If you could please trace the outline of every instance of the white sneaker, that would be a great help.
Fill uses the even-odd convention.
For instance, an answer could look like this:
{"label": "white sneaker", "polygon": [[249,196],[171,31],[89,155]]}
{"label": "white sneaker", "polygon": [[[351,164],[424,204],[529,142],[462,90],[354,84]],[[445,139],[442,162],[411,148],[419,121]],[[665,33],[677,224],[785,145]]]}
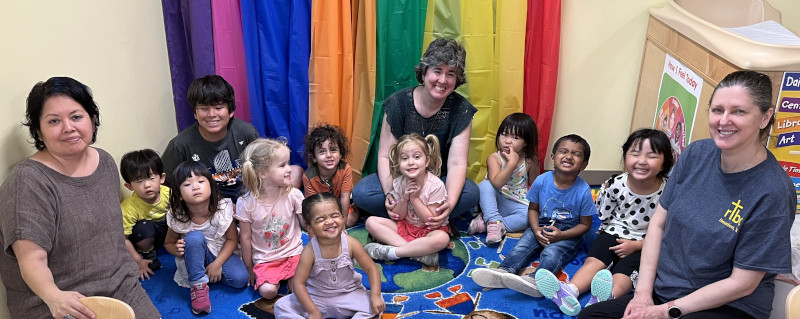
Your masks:
{"label": "white sneaker", "polygon": [[502,278],[504,275],[509,274],[506,270],[497,268],[478,268],[473,270],[471,276],[474,282],[480,286],[486,288],[507,288],[503,283]]}

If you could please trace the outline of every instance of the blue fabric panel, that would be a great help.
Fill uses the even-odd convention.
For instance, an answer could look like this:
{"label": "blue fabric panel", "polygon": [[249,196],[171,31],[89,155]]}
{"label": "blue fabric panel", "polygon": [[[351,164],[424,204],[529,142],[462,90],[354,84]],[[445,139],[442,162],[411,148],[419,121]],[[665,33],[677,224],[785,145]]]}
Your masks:
{"label": "blue fabric panel", "polygon": [[251,121],[262,136],[276,138],[285,137],[292,152],[291,163],[305,167],[305,162],[302,157],[303,149],[303,139],[308,129],[308,88],[309,84],[308,73],[310,50],[310,0],[293,0],[271,1],[241,0],[243,32],[251,108]]}

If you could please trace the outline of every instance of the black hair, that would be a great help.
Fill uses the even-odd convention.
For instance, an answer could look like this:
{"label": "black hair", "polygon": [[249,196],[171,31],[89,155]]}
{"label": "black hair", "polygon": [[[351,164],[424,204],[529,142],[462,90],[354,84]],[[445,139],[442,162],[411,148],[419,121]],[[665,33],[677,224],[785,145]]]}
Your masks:
{"label": "black hair", "polygon": [[124,154],[120,162],[120,171],[125,183],[130,183],[135,180],[147,178],[152,174],[155,174],[161,176],[164,172],[163,164],[157,152],[151,149],[143,149]]}
{"label": "black hair", "polygon": [[556,154],[560,144],[566,140],[576,143],[581,144],[583,148],[584,162],[588,163],[590,156],[591,152],[590,147],[588,143],[585,139],[580,136],[576,134],[570,134],[561,137],[555,142],[552,149],[552,154]]}
{"label": "black hair", "polygon": [[208,168],[199,162],[188,160],[178,165],[173,172],[172,177],[169,203],[170,205],[170,212],[173,218],[181,222],[188,222],[191,218],[188,208],[182,197],[180,189],[182,183],[191,176],[204,176],[208,181],[211,191],[208,208],[209,214],[208,219],[212,220],[219,207],[220,196],[218,186]]}
{"label": "black hair", "polygon": [[535,122],[529,115],[522,113],[511,113],[503,120],[498,128],[495,140],[495,145],[498,150],[500,148],[499,139],[502,133],[512,134],[522,138],[526,144],[525,148],[523,148],[524,157],[528,159],[537,159],[536,155],[538,148],[538,130]]}
{"label": "black hair", "polygon": [[37,150],[42,150],[46,148],[45,144],[39,135],[41,125],[40,121],[45,103],[50,97],[61,95],[72,99],[82,106],[92,120],[93,127],[92,144],[96,141],[97,132],[97,128],[100,124],[99,108],[93,98],[92,93],[90,88],[82,83],[70,77],[52,77],[43,82],[39,82],[33,86],[27,98],[26,113],[26,120],[23,125],[28,126],[30,135]]}
{"label": "black hair", "polygon": [[415,67],[415,72],[418,83],[423,83],[423,78],[430,67],[436,67],[440,65],[445,64],[449,66],[456,76],[455,88],[457,88],[466,82],[465,70],[466,58],[466,51],[463,46],[459,44],[456,40],[447,38],[440,38],[432,41],[427,48],[420,60],[420,64]]}
{"label": "black hair", "polygon": [[211,74],[200,78],[195,79],[190,85],[188,89],[187,97],[193,112],[195,114],[197,106],[201,104],[210,106],[226,104],[229,112],[232,113],[236,110],[234,89],[224,78],[218,75]]}
{"label": "black hair", "polygon": [[[743,70],[730,73],[715,87],[709,100],[709,109],[718,89],[739,86],[743,87],[747,91],[749,96],[753,102],[759,109],[761,114],[765,114],[772,107],[772,83],[770,78],[765,74],[748,70]],[[775,120],[774,112],[765,128],[760,129],[759,136],[762,140],[766,138]]]}
{"label": "black hair", "polygon": [[332,193],[328,192],[322,192],[310,196],[304,199],[302,203],[302,215],[307,225],[311,225],[311,208],[316,205],[323,202],[328,201],[335,202],[341,213],[342,208],[338,198],[335,197]]}
{"label": "black hair", "polygon": [[341,160],[344,160],[349,154],[349,145],[348,140],[343,131],[339,126],[333,125],[326,123],[321,123],[313,127],[306,136],[304,141],[305,147],[304,154],[309,166],[314,165],[313,160],[315,157],[315,152],[317,147],[321,147],[324,142],[328,140],[337,146],[341,155]]}
{"label": "black hair", "polygon": [[663,131],[647,128],[642,128],[631,133],[622,146],[623,162],[628,151],[632,149],[640,149],[644,140],[649,140],[651,149],[655,153],[663,155],[663,161],[661,169],[656,176],[663,178],[666,177],[674,164],[675,159],[674,158],[669,138]]}

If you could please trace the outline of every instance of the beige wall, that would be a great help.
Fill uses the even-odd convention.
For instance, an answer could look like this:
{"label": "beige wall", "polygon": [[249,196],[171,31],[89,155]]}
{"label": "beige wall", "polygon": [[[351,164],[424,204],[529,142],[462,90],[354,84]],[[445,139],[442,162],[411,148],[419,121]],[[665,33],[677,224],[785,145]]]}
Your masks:
{"label": "beige wall", "polygon": [[[0,180],[4,180],[13,164],[33,153],[25,128],[20,125],[24,117],[25,97],[34,83],[57,75],[72,76],[91,87],[100,106],[102,117],[97,146],[107,150],[118,159],[126,151],[148,147],[161,152],[176,131],[160,1],[116,1],[82,0],[78,1],[0,1],[0,38],[2,45],[0,52],[0,109],[5,119],[0,124]],[[625,0],[564,0],[559,81],[552,136],[556,137],[575,132],[587,138],[594,150],[588,170],[620,170],[619,146],[628,133],[640,63],[649,8],[666,2],[662,0],[629,1]],[[800,5],[794,0],[770,0],[771,4],[783,12],[784,25],[800,35]],[[0,301],[0,319],[9,318],[5,303]],[[5,300],[5,288],[0,284],[0,300]]]}
{"label": "beige wall", "polygon": [[[586,171],[621,171],[621,146],[629,132],[644,44],[649,8],[663,5],[666,0],[644,0],[638,1],[616,0],[562,0],[561,50],[556,104],[549,148],[558,137],[575,132],[588,140],[593,151]],[[796,0],[768,0],[770,4],[783,13],[783,24],[795,33],[800,35],[800,3]],[[548,159],[545,168],[552,168],[552,162]]]}
{"label": "beige wall", "polygon": [[[33,153],[35,149],[29,142],[27,128],[20,125],[24,118],[25,98],[33,85],[52,76],[71,76],[92,88],[94,96],[100,107],[101,119],[96,146],[108,151],[118,160],[127,151],[143,148],[152,148],[160,152],[177,132],[175,123],[163,21],[160,1],[125,1],[82,0],[78,1],[0,1],[0,98],[0,113],[4,119],[0,124],[0,180],[4,180],[15,163]],[[8,318],[4,285],[0,285],[0,318]]]}

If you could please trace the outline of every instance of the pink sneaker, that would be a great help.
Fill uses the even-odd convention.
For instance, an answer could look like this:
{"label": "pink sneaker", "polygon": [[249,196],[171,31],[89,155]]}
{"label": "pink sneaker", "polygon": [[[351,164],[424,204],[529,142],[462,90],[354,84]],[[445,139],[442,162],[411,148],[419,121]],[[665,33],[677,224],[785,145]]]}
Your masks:
{"label": "pink sneaker", "polygon": [[503,238],[506,232],[505,227],[503,223],[499,221],[489,222],[487,226],[487,232],[486,241],[487,245],[493,245],[499,243]]}
{"label": "pink sneaker", "polygon": [[483,214],[481,213],[474,217],[470,223],[468,227],[467,234],[469,235],[473,235],[478,233],[482,233],[486,232],[486,227],[485,223],[483,219]]}
{"label": "pink sneaker", "polygon": [[199,283],[191,286],[191,309],[194,314],[210,313],[211,309],[211,305],[209,297],[209,286],[205,283]]}

